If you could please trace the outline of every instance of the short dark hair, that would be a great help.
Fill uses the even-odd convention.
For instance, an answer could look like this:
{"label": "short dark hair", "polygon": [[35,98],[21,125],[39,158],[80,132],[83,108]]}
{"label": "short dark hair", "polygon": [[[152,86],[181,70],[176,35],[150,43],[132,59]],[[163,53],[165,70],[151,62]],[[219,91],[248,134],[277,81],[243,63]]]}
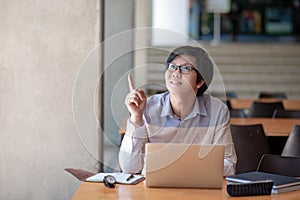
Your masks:
{"label": "short dark hair", "polygon": [[201,95],[206,91],[212,80],[213,74],[213,68],[214,64],[213,61],[207,52],[207,51],[200,47],[187,46],[183,46],[175,49],[171,52],[167,59],[167,63],[168,63],[172,62],[175,58],[175,57],[179,55],[184,54],[192,56],[196,59],[196,65],[198,66],[195,66],[197,70],[196,69],[197,75],[197,83],[198,83],[202,80],[204,80],[204,84],[200,87],[197,93],[197,97]]}

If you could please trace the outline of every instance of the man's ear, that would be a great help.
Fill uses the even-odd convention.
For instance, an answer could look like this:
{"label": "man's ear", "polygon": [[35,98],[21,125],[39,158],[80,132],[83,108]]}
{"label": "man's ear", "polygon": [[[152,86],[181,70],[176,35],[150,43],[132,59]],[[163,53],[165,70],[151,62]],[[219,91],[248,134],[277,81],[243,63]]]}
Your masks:
{"label": "man's ear", "polygon": [[197,83],[196,87],[199,88],[204,84],[204,80],[202,80],[198,83]]}

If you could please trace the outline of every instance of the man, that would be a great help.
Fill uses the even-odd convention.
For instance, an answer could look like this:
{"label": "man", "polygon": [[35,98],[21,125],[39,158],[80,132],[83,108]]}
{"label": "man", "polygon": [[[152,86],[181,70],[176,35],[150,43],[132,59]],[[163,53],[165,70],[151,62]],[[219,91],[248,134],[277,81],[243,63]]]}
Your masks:
{"label": "man", "polygon": [[165,81],[168,92],[157,94],[147,98],[143,90],[135,89],[130,75],[128,78],[130,93],[126,96],[125,103],[131,115],[127,122],[126,131],[121,146],[119,154],[119,161],[122,171],[130,173],[137,173],[142,170],[144,163],[144,155],[145,144],[149,142],[170,143],[209,144],[220,144],[225,145],[224,176],[231,175],[235,173],[236,156],[231,136],[229,122],[230,118],[228,109],[224,103],[217,99],[204,93],[208,87],[212,79],[213,73],[213,62],[205,50],[198,47],[184,46],[176,49],[170,54],[166,62]]}

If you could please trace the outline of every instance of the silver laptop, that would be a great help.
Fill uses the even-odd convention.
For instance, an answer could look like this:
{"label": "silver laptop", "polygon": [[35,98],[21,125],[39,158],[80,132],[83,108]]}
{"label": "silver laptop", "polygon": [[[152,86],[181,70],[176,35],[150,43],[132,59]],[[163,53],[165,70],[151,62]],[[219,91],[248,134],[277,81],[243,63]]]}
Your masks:
{"label": "silver laptop", "polygon": [[145,159],[146,164],[145,165],[146,186],[151,187],[166,187],[189,188],[222,188],[223,180],[224,156],[225,146],[221,145],[205,145],[189,144],[167,143],[147,143],[145,151],[146,152]]}

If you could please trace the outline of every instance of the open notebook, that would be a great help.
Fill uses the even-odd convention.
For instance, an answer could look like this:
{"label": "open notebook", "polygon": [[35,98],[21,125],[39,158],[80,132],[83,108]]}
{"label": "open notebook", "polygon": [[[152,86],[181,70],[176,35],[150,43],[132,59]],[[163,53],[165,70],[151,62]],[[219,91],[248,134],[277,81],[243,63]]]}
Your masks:
{"label": "open notebook", "polygon": [[99,173],[86,179],[86,181],[91,182],[103,182],[104,177],[108,175],[111,175],[115,177],[117,183],[124,184],[136,184],[144,180],[144,177],[140,175],[133,174],[121,173],[122,172],[114,173],[105,173],[101,172],[103,173]]}
{"label": "open notebook", "polygon": [[146,153],[145,157],[146,167],[145,173],[146,179],[146,186],[151,187],[167,187],[190,188],[221,188],[223,183],[224,154],[225,148],[223,145],[199,145],[195,144],[161,143],[148,143],[146,146]]}

